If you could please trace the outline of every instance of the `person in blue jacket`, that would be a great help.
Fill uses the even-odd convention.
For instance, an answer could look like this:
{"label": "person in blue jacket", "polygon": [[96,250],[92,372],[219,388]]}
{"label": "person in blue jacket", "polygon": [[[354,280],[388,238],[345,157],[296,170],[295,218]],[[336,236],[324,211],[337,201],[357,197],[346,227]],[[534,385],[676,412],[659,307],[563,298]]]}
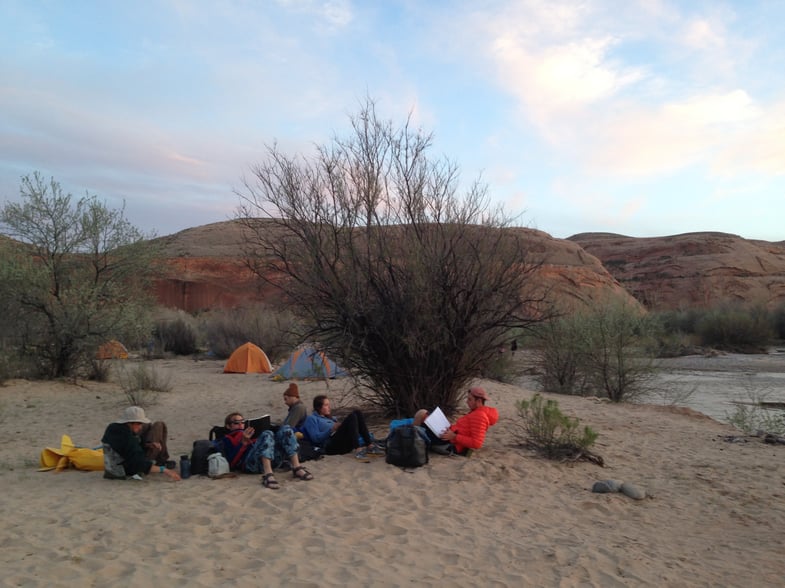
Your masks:
{"label": "person in blue jacket", "polygon": [[358,449],[364,444],[364,448],[357,453],[357,457],[364,457],[368,455],[379,455],[384,453],[373,444],[373,439],[366,425],[364,415],[358,410],[353,411],[340,421],[331,415],[330,399],[325,395],[317,395],[313,400],[313,412],[307,417],[303,426],[303,431],[313,445],[322,447],[325,454],[332,455],[345,454]]}

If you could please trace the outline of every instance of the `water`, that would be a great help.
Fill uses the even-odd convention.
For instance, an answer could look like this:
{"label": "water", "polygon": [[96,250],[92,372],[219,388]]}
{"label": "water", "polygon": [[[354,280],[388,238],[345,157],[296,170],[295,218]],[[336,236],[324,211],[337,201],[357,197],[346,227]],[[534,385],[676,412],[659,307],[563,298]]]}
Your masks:
{"label": "water", "polygon": [[740,403],[750,404],[755,401],[778,402],[785,403],[785,373],[763,372],[743,372],[684,370],[671,370],[658,374],[654,384],[658,391],[640,398],[639,402],[655,404],[670,404],[687,407],[695,410],[722,422],[728,422],[728,417],[734,413]]}
{"label": "water", "polygon": [[[785,349],[774,349],[766,354],[724,354],[713,356],[688,356],[659,360],[660,368],[653,382],[654,392],[637,398],[635,402],[688,407],[721,422],[727,422],[740,403],[751,404],[758,401],[785,403]],[[532,390],[539,389],[534,377],[526,376],[518,384]],[[776,409],[771,414],[783,414],[783,409]]]}

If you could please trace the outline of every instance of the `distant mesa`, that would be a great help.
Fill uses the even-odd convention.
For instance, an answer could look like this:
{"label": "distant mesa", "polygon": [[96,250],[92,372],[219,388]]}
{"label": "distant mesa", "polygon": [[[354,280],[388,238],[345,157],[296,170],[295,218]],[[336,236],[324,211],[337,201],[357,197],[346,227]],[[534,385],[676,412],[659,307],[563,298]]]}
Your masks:
{"label": "distant mesa", "polygon": [[[558,302],[569,305],[590,304],[611,294],[627,296],[657,310],[715,306],[726,302],[761,303],[771,307],[785,303],[785,240],[777,243],[745,239],[737,235],[717,232],[695,232],[661,237],[639,238],[604,232],[585,232],[563,239],[557,239],[542,231],[523,228],[507,229],[522,232],[530,240],[532,249],[547,260],[540,270],[539,277],[549,287]],[[156,284],[156,296],[162,305],[191,312],[214,308],[229,308],[255,302],[269,302],[275,300],[276,292],[261,283],[245,265],[243,253],[243,225],[233,220],[191,228],[155,240],[162,246],[165,272]],[[270,230],[281,230],[270,221]]]}

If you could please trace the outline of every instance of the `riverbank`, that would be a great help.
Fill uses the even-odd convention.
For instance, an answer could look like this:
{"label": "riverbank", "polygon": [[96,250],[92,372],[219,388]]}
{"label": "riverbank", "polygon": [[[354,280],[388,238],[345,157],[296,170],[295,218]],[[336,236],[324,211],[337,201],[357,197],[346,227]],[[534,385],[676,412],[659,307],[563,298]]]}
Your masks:
{"label": "riverbank", "polygon": [[[175,484],[154,476],[143,482],[104,480],[100,472],[37,472],[38,453],[44,446],[57,446],[64,432],[84,446],[97,446],[106,424],[117,417],[127,401],[115,384],[13,381],[1,388],[0,477],[4,523],[0,530],[0,557],[6,585],[33,586],[111,585],[132,586],[163,582],[173,586],[205,586],[252,581],[272,586],[404,585],[649,586],[774,586],[782,582],[781,541],[785,520],[785,448],[754,441],[730,443],[737,430],[685,408],[609,403],[587,398],[552,396],[564,412],[600,432],[594,450],[604,458],[605,468],[589,462],[552,463],[521,447],[515,403],[534,394],[531,389],[481,380],[502,418],[488,433],[485,447],[469,459],[434,455],[427,466],[406,472],[377,458],[364,463],[351,455],[330,457],[308,464],[316,479],[302,483],[281,472],[278,492],[262,488],[258,476],[242,475],[233,479],[192,478]],[[149,415],[169,423],[171,454],[186,452],[232,409],[251,415],[269,413],[278,421],[286,410],[281,399],[286,383],[273,383],[267,375],[221,374],[222,362],[177,359],[154,361],[156,371],[171,378],[172,388],[147,409]],[[325,392],[339,404],[352,403],[346,380],[298,383],[305,403]],[[609,479],[631,483],[646,491],[647,498],[635,501],[621,493],[593,494],[594,482]]]}

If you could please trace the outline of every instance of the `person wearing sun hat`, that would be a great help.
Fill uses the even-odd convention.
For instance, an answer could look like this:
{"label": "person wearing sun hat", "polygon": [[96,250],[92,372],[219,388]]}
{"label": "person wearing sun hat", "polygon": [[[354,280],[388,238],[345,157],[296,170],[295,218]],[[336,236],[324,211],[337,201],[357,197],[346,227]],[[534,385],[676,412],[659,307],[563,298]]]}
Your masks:
{"label": "person wearing sun hat", "polygon": [[143,407],[131,406],[123,410],[120,419],[108,425],[101,440],[104,454],[104,477],[110,479],[140,478],[143,474],[159,473],[175,480],[180,480],[179,474],[164,463],[156,464],[153,458],[149,457],[151,453],[166,457],[165,437],[159,437],[159,440],[147,441],[147,452],[142,437],[143,429],[147,427],[148,439],[152,439],[154,435],[165,435],[166,429],[162,422],[153,423],[145,414]]}

